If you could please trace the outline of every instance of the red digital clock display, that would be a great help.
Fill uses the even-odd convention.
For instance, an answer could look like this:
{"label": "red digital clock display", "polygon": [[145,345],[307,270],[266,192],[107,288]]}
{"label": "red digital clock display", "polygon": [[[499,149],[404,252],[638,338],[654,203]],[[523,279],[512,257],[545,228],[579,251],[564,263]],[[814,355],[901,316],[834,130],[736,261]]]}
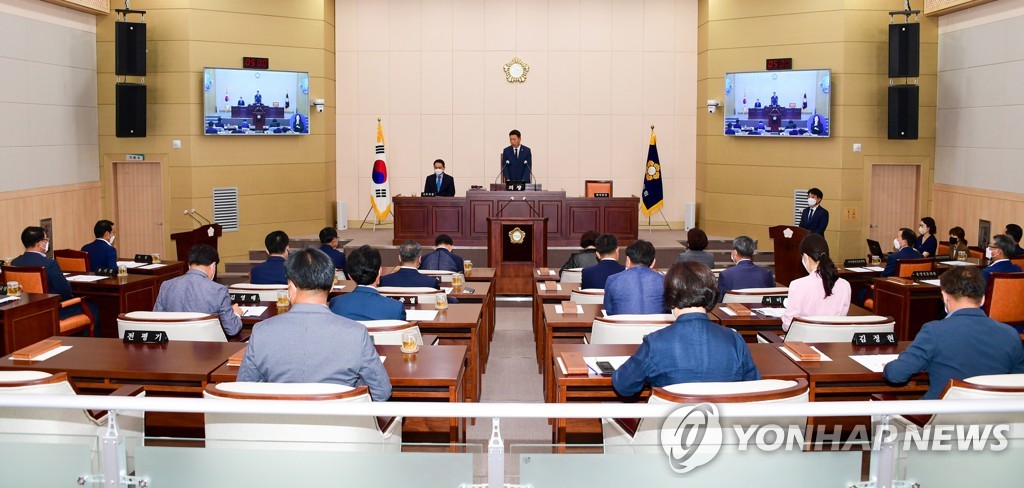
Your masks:
{"label": "red digital clock display", "polygon": [[251,57],[243,57],[243,69],[269,69],[269,58]]}
{"label": "red digital clock display", "polygon": [[792,69],[792,58],[776,58],[772,59],[766,59],[766,70],[788,70]]}

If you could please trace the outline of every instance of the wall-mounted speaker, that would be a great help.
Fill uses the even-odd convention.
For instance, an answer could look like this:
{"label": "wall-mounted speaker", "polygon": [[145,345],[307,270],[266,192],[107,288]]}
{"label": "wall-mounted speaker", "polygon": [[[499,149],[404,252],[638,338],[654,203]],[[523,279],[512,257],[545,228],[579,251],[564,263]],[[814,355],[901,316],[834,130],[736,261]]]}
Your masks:
{"label": "wall-mounted speaker", "polygon": [[889,63],[888,74],[889,78],[904,77],[918,77],[920,73],[920,24],[916,23],[889,24]]}
{"label": "wall-mounted speaker", "polygon": [[888,139],[907,140],[918,140],[918,123],[919,87],[915,85],[897,85],[888,87]]}
{"label": "wall-mounted speaker", "polygon": [[119,76],[146,76],[146,23],[115,22],[115,74]]}
{"label": "wall-mounted speaker", "polygon": [[118,83],[116,87],[116,137],[146,137],[146,101],[147,87],[141,84],[127,83]]}

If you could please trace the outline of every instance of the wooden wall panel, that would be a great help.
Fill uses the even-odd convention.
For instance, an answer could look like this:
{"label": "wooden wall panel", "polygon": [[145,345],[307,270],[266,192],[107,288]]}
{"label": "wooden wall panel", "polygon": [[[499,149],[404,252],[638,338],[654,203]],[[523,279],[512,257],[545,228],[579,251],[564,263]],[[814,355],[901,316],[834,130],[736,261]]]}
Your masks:
{"label": "wooden wall panel", "polygon": [[933,186],[933,217],[936,221],[940,236],[946,237],[949,229],[955,226],[963,227],[971,245],[978,244],[978,220],[989,220],[992,225],[992,235],[1002,233],[1009,222],[1024,226],[1024,194],[1002,192],[939,184]]}
{"label": "wooden wall panel", "polygon": [[0,193],[0,258],[14,257],[23,253],[24,249],[20,242],[20,235],[25,226],[38,225],[41,219],[53,218],[54,239],[51,245],[55,248],[70,248],[77,249],[94,239],[92,229],[96,221],[102,218],[101,211],[100,182],[91,182]]}

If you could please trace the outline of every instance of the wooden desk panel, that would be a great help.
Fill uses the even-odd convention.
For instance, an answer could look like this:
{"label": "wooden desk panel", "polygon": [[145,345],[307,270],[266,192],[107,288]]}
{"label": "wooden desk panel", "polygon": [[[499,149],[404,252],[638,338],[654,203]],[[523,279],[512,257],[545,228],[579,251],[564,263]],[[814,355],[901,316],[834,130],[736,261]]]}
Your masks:
{"label": "wooden desk panel", "polygon": [[[722,310],[724,304],[716,304],[712,311],[709,315],[713,316],[713,320],[724,326],[732,328],[741,334],[747,343],[756,343],[758,332],[766,332],[783,334],[781,318],[762,315],[756,312],[750,316],[732,316]],[[848,314],[850,316],[861,316],[874,315],[871,311],[855,305],[851,305]],[[760,304],[746,304],[753,308],[761,308]]]}
{"label": "wooden desk panel", "polygon": [[98,320],[100,325],[99,333],[101,337],[117,338],[117,318],[119,314],[137,311],[153,311],[157,291],[154,284],[158,281],[154,276],[136,275],[129,275],[125,277],[108,278],[91,283],[77,282],[71,282],[73,293],[77,296],[88,297],[90,301],[96,304],[99,310]]}
{"label": "wooden desk panel", "polygon": [[[483,341],[484,336],[482,331],[483,309],[483,304],[458,303],[460,304],[449,304],[448,310],[440,310],[433,321],[416,321],[422,333],[437,335],[445,343],[464,345],[469,348],[469,365],[467,370],[466,393],[468,401],[479,401],[484,346]],[[414,308],[421,310],[434,310],[434,305],[418,305]]]}
{"label": "wooden desk panel", "polygon": [[902,284],[887,278],[877,278],[873,280],[875,288],[875,310],[877,314],[895,318],[895,331],[899,341],[908,341],[914,339],[924,323],[941,318],[944,313],[940,290],[938,286],[922,283]]}
{"label": "wooden desk panel", "polygon": [[60,295],[48,294],[23,293],[17,301],[0,304],[0,326],[4,330],[0,339],[0,353],[7,354],[40,341],[59,334],[59,319]]}
{"label": "wooden desk panel", "polygon": [[[163,261],[159,264],[167,265],[159,268],[152,269],[128,268],[129,275],[136,275],[153,276],[157,279],[154,284],[154,289],[158,292],[163,282],[182,275],[187,272],[188,266],[186,261]],[[118,258],[119,261],[129,261],[131,260]]]}

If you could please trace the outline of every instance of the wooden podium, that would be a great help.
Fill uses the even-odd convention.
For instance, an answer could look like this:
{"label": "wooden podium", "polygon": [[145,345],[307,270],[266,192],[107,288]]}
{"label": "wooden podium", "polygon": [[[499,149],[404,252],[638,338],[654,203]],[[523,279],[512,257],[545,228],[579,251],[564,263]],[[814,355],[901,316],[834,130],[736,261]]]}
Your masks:
{"label": "wooden podium", "polygon": [[779,225],[769,228],[769,235],[774,241],[775,280],[779,283],[788,287],[792,281],[807,275],[801,260],[800,243],[805,236],[811,232],[796,226]]}
{"label": "wooden podium", "polygon": [[548,217],[488,217],[488,267],[496,267],[495,280],[497,294],[531,295],[534,281],[533,274],[535,268],[546,267],[547,229]]}
{"label": "wooden podium", "polygon": [[189,250],[196,244],[208,244],[217,250],[218,244],[218,240],[222,233],[222,225],[214,223],[201,226],[190,231],[171,234],[171,239],[175,241],[176,245],[177,260],[182,261],[187,263]]}

